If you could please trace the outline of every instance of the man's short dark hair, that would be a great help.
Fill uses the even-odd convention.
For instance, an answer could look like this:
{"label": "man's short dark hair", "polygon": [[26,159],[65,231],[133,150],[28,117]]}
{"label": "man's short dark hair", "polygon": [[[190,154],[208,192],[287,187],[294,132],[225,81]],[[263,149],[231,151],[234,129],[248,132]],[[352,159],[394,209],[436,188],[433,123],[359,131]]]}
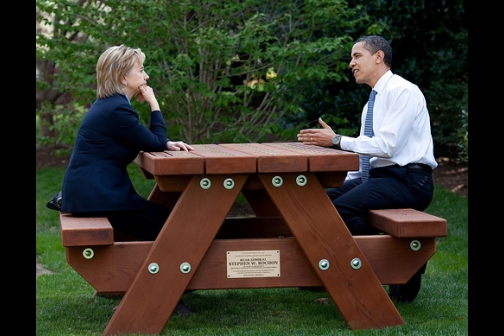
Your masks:
{"label": "man's short dark hair", "polygon": [[371,36],[365,36],[360,38],[356,40],[354,44],[360,42],[364,42],[363,47],[367,50],[373,55],[379,50],[383,51],[384,55],[384,62],[387,66],[391,68],[392,60],[392,49],[390,45],[386,39],[380,36],[369,35]]}

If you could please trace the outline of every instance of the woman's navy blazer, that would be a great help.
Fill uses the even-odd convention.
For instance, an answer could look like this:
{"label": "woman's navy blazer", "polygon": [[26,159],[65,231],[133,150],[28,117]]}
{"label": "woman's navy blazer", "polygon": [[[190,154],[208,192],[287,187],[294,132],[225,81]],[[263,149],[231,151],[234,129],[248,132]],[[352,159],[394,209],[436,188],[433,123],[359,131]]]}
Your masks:
{"label": "woman's navy blazer", "polygon": [[83,119],[78,132],[71,157],[64,178],[62,188],[62,212],[84,212],[139,209],[145,205],[146,200],[135,191],[127,171],[127,166],[133,161],[140,150],[147,151],[162,151],[166,149],[167,140],[165,123],[161,111],[151,112],[150,129],[140,122],[138,114],[133,108],[125,95],[115,94],[112,96],[96,100]]}

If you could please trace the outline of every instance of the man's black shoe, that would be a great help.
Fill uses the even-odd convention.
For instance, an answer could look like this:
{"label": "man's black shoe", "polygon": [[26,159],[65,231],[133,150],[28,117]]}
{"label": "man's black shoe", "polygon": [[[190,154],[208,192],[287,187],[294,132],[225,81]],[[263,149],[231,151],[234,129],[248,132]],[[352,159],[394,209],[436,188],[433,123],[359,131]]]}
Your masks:
{"label": "man's black shoe", "polygon": [[399,302],[412,302],[417,296],[420,290],[421,284],[421,275],[425,272],[426,264],[424,264],[420,270],[416,272],[410,280],[406,284],[394,285],[389,285],[389,296],[390,298]]}

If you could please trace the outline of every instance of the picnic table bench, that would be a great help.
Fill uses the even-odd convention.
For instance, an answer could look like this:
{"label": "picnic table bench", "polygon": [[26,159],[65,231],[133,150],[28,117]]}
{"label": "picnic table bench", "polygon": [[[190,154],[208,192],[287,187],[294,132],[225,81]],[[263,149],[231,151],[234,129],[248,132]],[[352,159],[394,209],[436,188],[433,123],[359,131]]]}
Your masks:
{"label": "picnic table bench", "polygon": [[[197,145],[194,152],[180,152],[140,153],[136,160],[146,178],[153,178],[157,181],[148,199],[174,208],[156,241],[135,241],[113,229],[105,217],[77,217],[67,213],[60,213],[62,243],[65,247],[67,261],[99,294],[126,293],[103,334],[130,333],[160,333],[185,290],[291,287],[325,287],[351,329],[368,329],[399,325],[405,323],[381,285],[404,284],[427,263],[436,251],[436,239],[447,235],[447,223],[445,219],[412,209],[387,209],[369,211],[370,223],[384,234],[352,237],[323,189],[340,186],[348,170],[358,170],[358,154],[296,143]],[[240,191],[256,214],[252,217],[231,218],[227,216]],[[270,266],[243,265],[238,262],[251,254]]]}

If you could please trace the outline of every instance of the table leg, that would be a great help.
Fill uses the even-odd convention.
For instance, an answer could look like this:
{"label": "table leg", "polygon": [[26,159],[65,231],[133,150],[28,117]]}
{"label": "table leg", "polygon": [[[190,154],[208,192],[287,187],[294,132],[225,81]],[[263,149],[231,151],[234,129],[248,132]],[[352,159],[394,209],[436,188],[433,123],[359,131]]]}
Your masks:
{"label": "table leg", "polygon": [[[291,230],[312,266],[339,309],[350,328],[354,330],[380,328],[389,326],[402,325],[404,321],[388,296],[376,275],[328,197],[315,175],[311,173],[303,174],[304,178],[298,182],[297,178],[301,174],[289,173],[280,174],[260,174],[259,176],[265,188]],[[280,177],[283,182],[278,186],[280,180],[273,177]]]}
{"label": "table leg", "polygon": [[[187,185],[136,275],[130,287],[124,296],[104,331],[103,335],[138,333],[154,334],[161,332],[193,276],[246,181],[248,175],[235,175],[227,176],[215,175],[206,177],[211,185],[202,183],[203,176],[194,176]],[[226,182],[232,181],[233,187],[229,188],[231,184]]]}

